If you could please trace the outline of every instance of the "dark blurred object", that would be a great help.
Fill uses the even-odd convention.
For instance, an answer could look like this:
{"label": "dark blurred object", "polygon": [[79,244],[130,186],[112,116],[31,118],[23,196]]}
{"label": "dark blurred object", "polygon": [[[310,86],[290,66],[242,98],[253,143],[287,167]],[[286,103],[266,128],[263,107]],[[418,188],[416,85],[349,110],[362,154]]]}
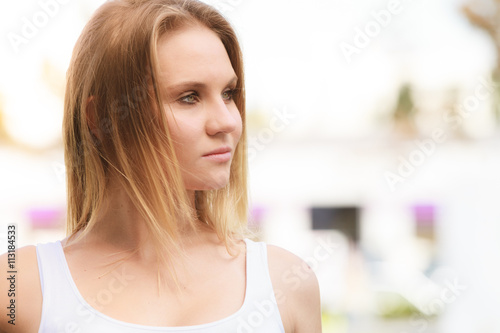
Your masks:
{"label": "dark blurred object", "polygon": [[312,217],[312,230],[336,230],[346,235],[348,239],[356,243],[359,241],[359,207],[311,207]]}
{"label": "dark blurred object", "polygon": [[415,110],[412,94],[412,87],[408,84],[404,84],[406,85],[401,86],[398,97],[398,100],[393,112],[393,120],[395,125],[395,129],[398,135],[405,139],[411,139],[417,137],[418,131],[415,122],[416,108]]}

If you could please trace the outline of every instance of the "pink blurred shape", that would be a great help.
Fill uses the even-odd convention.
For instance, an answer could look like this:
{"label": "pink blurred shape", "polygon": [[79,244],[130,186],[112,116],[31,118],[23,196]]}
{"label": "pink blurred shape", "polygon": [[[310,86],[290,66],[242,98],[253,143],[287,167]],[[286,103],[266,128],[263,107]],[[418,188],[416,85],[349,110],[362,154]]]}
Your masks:
{"label": "pink blurred shape", "polygon": [[32,228],[40,229],[45,228],[54,228],[62,226],[63,209],[59,207],[33,207],[28,209],[27,213],[30,224]]}

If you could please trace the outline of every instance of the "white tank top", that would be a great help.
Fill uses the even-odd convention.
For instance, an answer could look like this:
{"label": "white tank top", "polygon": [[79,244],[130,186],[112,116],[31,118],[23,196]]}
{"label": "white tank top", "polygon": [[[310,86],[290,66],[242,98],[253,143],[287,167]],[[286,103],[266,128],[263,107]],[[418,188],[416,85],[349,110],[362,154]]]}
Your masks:
{"label": "white tank top", "polygon": [[265,243],[245,239],[247,251],[246,260],[246,287],[244,303],[238,311],[226,318],[205,324],[190,326],[166,327],[147,326],[129,323],[114,319],[98,311],[87,303],[78,290],[71,276],[60,241],[44,244],[38,244],[36,248],[43,299],[41,322],[38,333],[140,333],[163,332],[174,333],[178,332],[189,333],[201,332],[210,333],[285,333],[273,290],[268,268],[267,247]]}

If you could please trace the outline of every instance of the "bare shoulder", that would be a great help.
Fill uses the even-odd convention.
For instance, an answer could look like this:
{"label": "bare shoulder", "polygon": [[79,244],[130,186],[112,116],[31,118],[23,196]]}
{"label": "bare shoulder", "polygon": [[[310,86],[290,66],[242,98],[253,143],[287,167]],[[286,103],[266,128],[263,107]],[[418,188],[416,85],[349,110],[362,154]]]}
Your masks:
{"label": "bare shoulder", "polygon": [[286,332],[301,333],[317,333],[321,332],[321,311],[319,287],[318,281],[314,272],[306,262],[296,255],[280,247],[272,245],[267,245],[269,270],[274,290]]}
{"label": "bare shoulder", "polygon": [[17,249],[15,252],[5,253],[0,256],[0,308],[4,309],[0,314],[0,332],[12,333],[21,332],[37,332],[40,322],[42,303],[42,298],[36,251],[36,246],[28,246]]}

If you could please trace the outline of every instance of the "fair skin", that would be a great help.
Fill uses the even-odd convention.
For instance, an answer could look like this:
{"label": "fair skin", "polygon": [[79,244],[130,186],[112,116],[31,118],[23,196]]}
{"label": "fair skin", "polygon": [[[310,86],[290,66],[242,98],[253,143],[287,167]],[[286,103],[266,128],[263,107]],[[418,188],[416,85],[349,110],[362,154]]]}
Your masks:
{"label": "fair skin", "polygon": [[[245,295],[245,246],[243,241],[236,245],[241,254],[231,257],[215,234],[207,228],[194,231],[182,231],[179,240],[190,259],[184,268],[176,267],[181,288],[177,290],[165,266],[158,268],[165,278],[161,283],[161,293],[157,288],[157,259],[144,222],[122,189],[115,185],[108,210],[100,213],[98,226],[77,242],[62,241],[66,258],[75,284],[86,301],[101,312],[121,321],[150,326],[188,326],[211,322],[231,315],[242,306]],[[241,134],[242,126],[240,114],[231,96],[237,79],[223,45],[217,35],[209,29],[197,25],[184,27],[160,40],[158,53],[161,69],[160,84],[165,93],[164,103],[171,134],[182,170],[183,179],[193,201],[195,191],[224,187],[228,183],[231,159]],[[268,245],[268,257],[271,278],[286,333],[321,333],[319,293],[318,283],[314,274],[310,269],[301,274],[301,283],[290,285],[283,277],[293,266],[307,267],[302,260],[285,250]],[[17,250],[18,265],[16,326],[9,325],[5,316],[0,313],[0,332],[37,332],[41,316],[42,298],[35,247],[29,246]],[[115,253],[137,247],[140,249],[117,269],[128,278],[126,287],[107,304],[100,304],[95,295],[109,284],[111,277],[105,264],[119,258]],[[9,302],[7,281],[0,278],[0,305],[5,309]],[[0,259],[0,270],[7,272],[5,253]],[[209,154],[217,149],[219,154]]]}

